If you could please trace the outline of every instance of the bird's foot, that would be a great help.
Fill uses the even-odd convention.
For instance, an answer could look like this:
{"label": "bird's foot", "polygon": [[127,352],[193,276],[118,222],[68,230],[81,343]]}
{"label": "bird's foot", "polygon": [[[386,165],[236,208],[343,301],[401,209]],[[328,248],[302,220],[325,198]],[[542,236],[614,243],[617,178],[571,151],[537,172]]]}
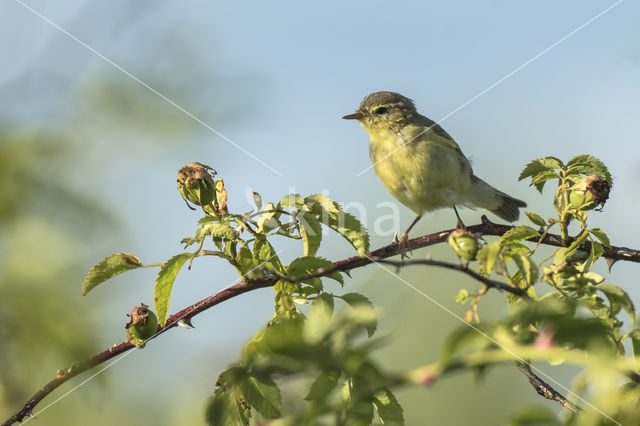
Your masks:
{"label": "bird's foot", "polygon": [[411,248],[409,242],[408,234],[405,231],[401,237],[399,243],[398,241],[399,252],[401,257],[401,261],[404,261],[404,259],[409,257],[407,254],[407,252],[411,253]]}

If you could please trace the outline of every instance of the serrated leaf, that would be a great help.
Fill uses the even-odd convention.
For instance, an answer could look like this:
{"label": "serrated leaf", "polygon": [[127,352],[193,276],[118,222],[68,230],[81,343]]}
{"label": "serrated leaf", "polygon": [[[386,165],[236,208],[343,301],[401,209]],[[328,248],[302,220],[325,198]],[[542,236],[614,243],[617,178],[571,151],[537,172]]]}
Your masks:
{"label": "serrated leaf", "polygon": [[[327,270],[333,268],[334,264],[325,258],[312,256],[305,256],[294,259],[287,267],[287,275],[292,278],[302,277],[307,275],[311,275],[319,272],[322,270]],[[339,271],[337,271],[325,276],[337,281],[341,284],[345,283]],[[311,284],[315,280],[319,281],[320,277],[303,281]]]}
{"label": "serrated leaf", "polygon": [[500,238],[499,243],[502,246],[508,245],[520,242],[520,241],[527,240],[531,238],[540,237],[540,234],[534,229],[526,225],[520,225],[513,228],[508,231]]}
{"label": "serrated leaf", "polygon": [[604,178],[611,187],[612,181],[611,175],[604,163],[595,157],[588,155],[578,155],[569,161],[567,170],[571,173],[580,173],[584,175],[598,175]]}
{"label": "serrated leaf", "polygon": [[222,238],[229,240],[234,240],[238,238],[238,234],[229,224],[220,222],[207,222],[202,226],[201,235],[209,235],[213,237],[217,237]]}
{"label": "serrated leaf", "polygon": [[284,273],[285,269],[280,260],[276,252],[267,239],[263,238],[256,238],[253,248],[253,256],[257,265],[262,265],[273,271]]}
{"label": "serrated leaf", "polygon": [[352,215],[343,211],[339,204],[335,203],[325,196],[321,194],[315,194],[305,198],[303,203],[309,208],[311,213],[316,215],[321,223],[324,224],[345,238],[356,250],[359,256],[364,256],[369,250],[369,236],[366,229],[359,220]]}
{"label": "serrated leaf", "polygon": [[526,285],[530,286],[534,284],[537,279],[538,275],[538,270],[536,264],[530,260],[528,256],[520,255],[513,256],[513,260],[516,264],[521,275]]}
{"label": "serrated leaf", "polygon": [[585,241],[589,235],[589,231],[588,230],[584,230],[569,247],[568,247],[566,251],[566,255],[569,256],[580,248]]}
{"label": "serrated leaf", "polygon": [[333,312],[334,308],[334,298],[331,294],[327,293],[319,293],[313,300],[312,305],[320,304],[321,303],[325,305],[326,305],[330,312]]}
{"label": "serrated leaf", "polygon": [[539,215],[533,212],[525,211],[525,213],[531,222],[539,226],[546,226],[546,221]]}
{"label": "serrated leaf", "polygon": [[290,293],[294,290],[290,287],[296,287],[292,284],[284,281],[279,281],[274,287],[275,290],[280,283],[282,287],[287,289],[287,291],[277,291],[275,297],[275,316],[279,319],[295,318],[299,316],[299,311],[296,306]]}
{"label": "serrated leaf", "polygon": [[484,273],[488,275],[493,269],[496,261],[500,253],[501,247],[499,242],[494,242],[489,244],[480,250],[477,254],[477,258],[483,267]]}
{"label": "serrated leaf", "polygon": [[249,425],[250,415],[250,409],[242,406],[233,389],[229,390],[225,390],[217,389],[207,405],[205,412],[205,418],[208,425],[213,426],[227,425],[230,426],[242,426]]}
{"label": "serrated leaf", "polygon": [[264,211],[258,216],[256,222],[257,226],[256,231],[258,233],[266,233],[280,226],[281,224],[279,220],[280,213],[276,211],[276,207],[273,203],[269,203],[265,205]]}
{"label": "serrated leaf", "polygon": [[385,425],[400,426],[404,425],[404,420],[402,407],[390,389],[383,389],[375,394],[373,402],[378,412],[381,422]]}
{"label": "serrated leaf", "polygon": [[250,273],[254,271],[258,264],[256,262],[250,249],[245,246],[241,246],[236,255],[235,261],[239,268],[239,274],[243,277]]}
{"label": "serrated leaf", "polygon": [[[361,294],[352,292],[353,293],[346,293],[339,297],[353,308],[360,306],[366,306],[372,309],[376,309],[368,298]],[[368,337],[372,337],[377,329],[377,320],[366,327],[367,331]]]}
{"label": "serrated leaf", "polygon": [[127,253],[117,253],[107,257],[94,266],[87,274],[84,279],[82,285],[82,294],[85,295],[99,284],[113,277],[129,270],[138,268],[143,266],[139,258]]}
{"label": "serrated leaf", "polygon": [[545,171],[540,173],[533,177],[530,185],[535,186],[538,191],[542,193],[544,186],[546,182],[552,179],[559,179],[560,175],[555,172],[551,171]]}
{"label": "serrated leaf", "polygon": [[304,341],[308,344],[313,345],[317,345],[331,333],[333,328],[332,319],[332,309],[327,304],[320,302],[312,303],[312,307],[307,316],[307,320],[304,327]]}
{"label": "serrated leaf", "polygon": [[529,177],[535,176],[543,172],[562,168],[562,162],[558,159],[554,157],[547,157],[534,160],[527,164],[519,176],[519,181]]}
{"label": "serrated leaf", "polygon": [[[344,420],[338,424],[358,426],[367,426],[371,424],[373,420],[374,406],[369,401],[358,399],[350,399],[347,403],[344,412]],[[360,390],[356,388],[352,390],[352,394],[358,395]]]}
{"label": "serrated leaf", "polygon": [[304,256],[314,256],[316,253],[320,245],[322,237],[322,229],[319,220],[314,216],[308,213],[304,213],[299,217],[300,225],[299,229],[303,244]]}
{"label": "serrated leaf", "polygon": [[164,326],[166,322],[170,299],[173,284],[178,273],[186,261],[191,257],[191,253],[183,253],[172,257],[163,264],[157,276],[154,289],[154,306],[159,323]]}
{"label": "serrated leaf", "polygon": [[599,242],[592,241],[589,256],[585,262],[580,266],[576,268],[582,272],[588,272],[591,268],[593,264],[604,252],[603,246]]}
{"label": "serrated leaf", "polygon": [[604,246],[609,247],[610,247],[610,241],[606,233],[599,228],[594,228],[589,230],[589,232],[599,240]]}
{"label": "serrated leaf", "polygon": [[282,198],[278,203],[278,208],[282,207],[286,207],[295,208],[299,209],[304,207],[304,199],[301,195],[297,194],[289,194]]}
{"label": "serrated leaf", "polygon": [[340,371],[323,371],[312,384],[306,397],[305,400],[312,401],[321,404],[336,387],[341,375]]}
{"label": "serrated leaf", "polygon": [[251,407],[255,408],[260,414],[266,418],[271,419],[280,417],[281,397],[279,389],[271,377],[267,375],[256,376],[251,374],[246,374],[239,377],[236,383],[242,394]]}
{"label": "serrated leaf", "polygon": [[243,404],[243,396],[237,386],[235,386],[235,378],[238,367],[232,367],[221,374],[218,379],[219,386],[214,392],[212,397],[209,401],[205,413],[205,417],[208,424],[212,426],[219,426],[223,425],[236,426],[243,426],[248,425],[251,414],[250,408],[247,404]]}
{"label": "serrated leaf", "polygon": [[627,293],[621,288],[612,284],[599,284],[596,288],[606,295],[610,303],[612,315],[616,315],[620,310],[622,308],[629,315],[632,324],[635,323],[635,308],[633,302]]}
{"label": "serrated leaf", "polygon": [[534,160],[529,162],[521,172],[518,179],[522,180],[528,177],[534,176],[542,172],[549,170],[546,166],[542,165],[538,160]]}

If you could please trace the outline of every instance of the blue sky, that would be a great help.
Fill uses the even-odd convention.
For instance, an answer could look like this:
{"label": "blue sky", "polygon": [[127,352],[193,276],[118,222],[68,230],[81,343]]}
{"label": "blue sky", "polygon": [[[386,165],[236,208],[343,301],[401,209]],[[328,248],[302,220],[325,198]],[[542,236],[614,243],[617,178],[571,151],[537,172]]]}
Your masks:
{"label": "blue sky", "polygon": [[[640,108],[640,3],[626,0],[525,67],[462,108],[464,104],[616,2],[612,1],[447,1],[366,1],[307,3],[282,1],[248,3],[199,1],[180,2],[116,1],[100,4],[80,0],[63,2],[29,1],[30,6],[215,129],[265,163],[267,167],[167,103],[15,1],[9,0],[0,3],[0,78],[1,114],[35,124],[76,123],[86,133],[95,167],[94,186],[108,205],[126,216],[127,237],[119,244],[113,242],[113,251],[132,251],[148,262],[163,260],[179,250],[179,239],[190,234],[199,215],[186,211],[173,186],[175,170],[195,160],[212,165],[226,181],[232,209],[245,212],[251,208],[244,195],[248,187],[261,193],[265,200],[277,200],[292,188],[304,194],[326,191],[335,201],[364,203],[370,222],[381,212],[376,203],[394,201],[371,170],[358,176],[369,164],[366,134],[356,123],[339,119],[355,110],[365,94],[380,90],[395,90],[415,100],[419,111],[435,120],[449,116],[440,124],[457,140],[479,176],[530,205],[529,209],[551,216],[550,190],[543,197],[516,177],[529,160],[550,154],[565,160],[586,152],[602,159],[612,171],[615,186],[604,213],[594,215],[591,224],[605,229],[617,245],[638,246],[640,231],[631,225],[640,206],[640,155],[637,124]],[[98,74],[121,82],[144,98],[149,106],[175,119],[169,125],[197,128],[182,145],[156,145],[126,128],[94,133],[103,118],[87,111],[75,88]],[[203,319],[202,328],[219,336],[216,342],[204,342],[202,336],[178,337],[164,349],[183,341],[221,354],[221,364],[234,358],[240,346],[268,317],[271,302],[261,304],[259,296],[249,296],[258,318],[240,318],[233,333],[215,321],[232,316],[245,305],[231,303]],[[210,292],[235,280],[233,271],[221,270],[214,281],[204,266],[179,276],[172,308],[185,305]],[[154,274],[141,273],[135,278],[149,281],[123,296],[124,280],[100,292],[114,301],[112,340],[120,336],[120,315],[131,302],[149,301]],[[450,210],[427,215],[416,229],[416,235],[454,226]],[[99,158],[114,146],[113,137],[127,138],[127,153],[100,165]],[[335,260],[350,254],[350,247],[336,239],[322,254]],[[632,267],[618,264],[611,277],[612,282],[632,282]],[[481,212],[468,210],[463,212],[466,223],[476,223]],[[182,84],[198,81],[196,94],[181,91]],[[389,238],[372,236],[373,247],[387,243]],[[413,215],[401,206],[403,228]],[[191,378],[208,386],[198,373]]]}

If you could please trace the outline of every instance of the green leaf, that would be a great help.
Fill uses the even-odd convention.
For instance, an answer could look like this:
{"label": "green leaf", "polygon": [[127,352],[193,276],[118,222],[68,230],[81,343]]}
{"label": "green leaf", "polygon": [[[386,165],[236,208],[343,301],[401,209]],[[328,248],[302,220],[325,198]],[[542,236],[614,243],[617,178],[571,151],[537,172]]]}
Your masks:
{"label": "green leaf", "polygon": [[248,425],[251,413],[250,408],[246,403],[240,390],[235,384],[238,373],[241,369],[237,367],[233,367],[221,373],[217,381],[219,386],[214,392],[213,396],[208,402],[205,413],[205,417],[208,424],[214,426],[228,425],[231,426],[243,426]]}
{"label": "green leaf", "polygon": [[256,232],[259,233],[266,233],[280,226],[281,224],[279,220],[280,213],[276,212],[276,208],[273,203],[269,203],[265,207],[263,212],[259,215],[256,221],[257,225]]}
{"label": "green leaf", "polygon": [[589,230],[590,233],[594,236],[606,247],[610,247],[610,241],[606,233],[599,228],[594,228]]}
{"label": "green leaf", "polygon": [[307,256],[314,256],[316,253],[320,245],[322,237],[322,229],[319,220],[314,216],[308,213],[303,213],[299,218],[300,224],[299,228],[303,243],[304,255]]}
{"label": "green leaf", "polygon": [[[291,295],[289,291],[277,291],[275,297],[275,315],[277,319],[297,318],[300,313],[295,304]],[[279,283],[283,283],[284,285],[291,284],[283,281],[279,281]],[[274,290],[277,287],[278,283],[274,286]]]}
{"label": "green leaf", "polygon": [[632,329],[628,334],[628,335],[632,340],[632,344],[634,356],[636,359],[640,358],[640,329]]}
{"label": "green leaf", "polygon": [[311,213],[317,216],[319,221],[343,236],[356,250],[359,256],[364,256],[369,250],[369,236],[364,226],[352,215],[343,211],[339,204],[335,203],[325,196],[320,194],[315,194],[305,198],[304,203],[310,209]]}
{"label": "green leaf", "polygon": [[535,186],[538,191],[542,193],[544,186],[546,182],[552,179],[560,179],[560,175],[558,173],[551,171],[544,171],[533,177],[530,185]]}
{"label": "green leaf", "polygon": [[375,394],[373,402],[378,412],[381,422],[385,425],[400,426],[404,425],[404,420],[402,407],[390,389],[383,389]]}
{"label": "green leaf", "polygon": [[[339,297],[353,308],[361,306],[366,306],[372,309],[375,309],[372,303],[368,298],[361,294],[351,292],[353,293],[347,293],[336,297]],[[366,326],[368,337],[372,337],[377,329],[377,320]]]}
{"label": "green leaf", "polygon": [[304,207],[305,202],[302,196],[298,194],[289,194],[282,198],[278,203],[278,208],[285,207],[300,209]]}
{"label": "green leaf", "polygon": [[546,223],[544,219],[539,215],[533,212],[525,211],[525,213],[531,222],[539,226],[546,226]]}
{"label": "green leaf", "polygon": [[540,237],[540,234],[534,229],[526,225],[520,225],[511,229],[504,234],[499,241],[499,244],[502,246],[513,244],[525,240],[532,238]]}
{"label": "green leaf", "polygon": [[332,310],[328,304],[314,301],[312,307],[307,316],[307,320],[304,327],[304,341],[311,345],[317,345],[331,333],[333,328],[332,319]]}
{"label": "green leaf", "polygon": [[537,265],[531,261],[529,257],[524,255],[515,255],[511,257],[518,267],[520,273],[523,279],[527,286],[530,286],[534,284],[538,277],[538,272]]}
{"label": "green leaf", "polygon": [[224,238],[228,240],[234,240],[238,238],[238,234],[229,224],[220,222],[206,222],[202,227],[201,236],[210,235],[213,237],[217,237]]}
{"label": "green leaf", "polygon": [[504,424],[504,426],[556,426],[561,424],[554,413],[545,406],[537,405],[527,405],[527,406],[519,408],[516,412],[512,414]]}
{"label": "green leaf", "polygon": [[621,288],[612,284],[599,284],[596,288],[606,295],[610,303],[612,315],[616,315],[622,308],[629,315],[632,324],[635,323],[635,308],[633,302],[627,293]]}
{"label": "green leaf", "polygon": [[532,177],[546,171],[562,169],[563,166],[560,160],[554,157],[547,157],[534,160],[527,164],[519,176],[519,180],[522,180],[528,177]]}
{"label": "green leaf", "polygon": [[251,374],[245,374],[239,376],[236,384],[239,388],[245,400],[263,416],[269,419],[280,417],[281,397],[279,389],[271,377],[267,375],[256,376]]}
{"label": "green leaf", "polygon": [[105,281],[113,277],[129,270],[138,268],[143,266],[139,258],[127,253],[118,253],[107,257],[94,266],[86,275],[82,284],[82,294],[85,295],[95,287]]}
{"label": "green leaf", "polygon": [[566,252],[567,257],[576,251],[577,251],[579,247],[581,247],[589,235],[589,231],[585,229],[576,239],[567,249]]}
{"label": "green leaf", "polygon": [[173,284],[176,277],[181,268],[187,260],[191,257],[191,253],[183,253],[172,257],[162,265],[156,279],[154,291],[154,304],[159,323],[164,326],[166,322],[170,299]]}
{"label": "green leaf", "polygon": [[252,273],[257,266],[257,264],[250,249],[245,246],[241,246],[237,252],[235,261],[239,268],[239,272],[242,278],[248,274]]}
{"label": "green leaf", "polygon": [[597,242],[593,241],[591,243],[591,247],[589,256],[585,262],[580,267],[576,268],[582,272],[588,272],[591,268],[594,262],[604,253],[603,245]]}
{"label": "green leaf", "polygon": [[258,192],[252,191],[252,194],[254,202],[258,211],[261,209],[262,205],[262,198]]}
{"label": "green leaf", "polygon": [[305,400],[321,403],[326,400],[329,395],[336,387],[341,375],[340,371],[323,371],[312,384],[306,397]]}
{"label": "green leaf", "polygon": [[499,242],[494,242],[489,244],[480,250],[477,254],[477,258],[483,267],[484,273],[488,275],[493,269],[496,261],[500,253],[501,247]]}
{"label": "green leaf", "polygon": [[567,165],[568,167],[567,171],[570,173],[580,173],[584,175],[598,175],[604,178],[611,187],[612,181],[611,175],[604,163],[595,157],[588,155],[578,155],[570,160]]}
{"label": "green leaf", "polygon": [[[456,356],[466,353],[477,351],[488,348],[495,345],[491,340],[487,339],[486,335],[491,335],[495,326],[491,324],[480,324],[473,328],[466,325],[458,328],[448,335],[442,347],[442,362],[447,362],[451,360]],[[480,329],[482,333],[478,332]]]}
{"label": "green leaf", "polygon": [[[296,278],[321,272],[323,270],[327,270],[333,268],[334,264],[330,261],[324,258],[312,256],[305,256],[294,259],[287,268],[287,275],[291,278],[296,279]],[[339,271],[336,271],[326,276],[337,281],[341,284],[345,283]],[[314,285],[320,282],[320,278],[313,278],[302,281]]]}
{"label": "green leaf", "polygon": [[253,248],[253,256],[256,264],[261,265],[273,271],[284,273],[285,269],[280,260],[275,250],[266,238],[256,238]]}
{"label": "green leaf", "polygon": [[[344,421],[337,424],[342,424],[352,426],[370,426],[373,420],[373,405],[370,401],[353,398],[348,398],[344,412]],[[358,395],[360,392],[359,386],[351,390],[352,395]]]}
{"label": "green leaf", "polygon": [[328,293],[319,293],[313,300],[312,305],[321,304],[319,303],[326,305],[330,312],[333,312],[334,308],[334,296]]}

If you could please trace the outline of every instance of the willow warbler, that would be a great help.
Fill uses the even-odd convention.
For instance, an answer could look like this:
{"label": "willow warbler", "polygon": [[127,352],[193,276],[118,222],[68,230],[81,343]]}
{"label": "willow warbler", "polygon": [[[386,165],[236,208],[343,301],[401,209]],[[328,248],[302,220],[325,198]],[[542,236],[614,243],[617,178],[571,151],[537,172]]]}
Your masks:
{"label": "willow warbler", "polygon": [[519,207],[526,207],[525,203],[498,190],[474,175],[468,160],[452,137],[432,120],[418,113],[412,100],[395,92],[381,91],[366,96],[355,113],[342,117],[346,119],[357,119],[370,136],[369,149],[375,172],[387,190],[400,202],[415,212],[416,218],[403,234],[399,244],[403,258],[408,246],[408,233],[425,212],[452,206],[458,219],[458,228],[465,228],[456,209],[456,205],[485,208],[506,221],[513,222],[519,218]]}

